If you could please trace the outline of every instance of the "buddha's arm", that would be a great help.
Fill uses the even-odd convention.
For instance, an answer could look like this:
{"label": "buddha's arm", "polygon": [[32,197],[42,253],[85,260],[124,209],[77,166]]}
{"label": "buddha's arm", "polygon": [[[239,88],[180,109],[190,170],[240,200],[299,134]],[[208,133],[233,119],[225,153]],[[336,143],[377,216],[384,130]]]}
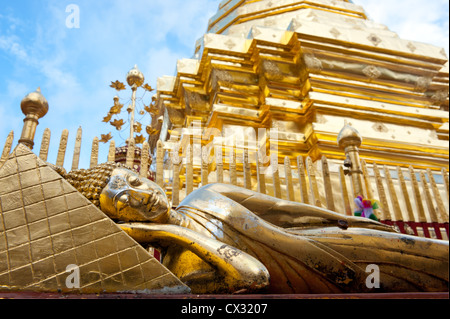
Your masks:
{"label": "buddha's arm", "polygon": [[[253,291],[264,287],[269,284],[269,274],[265,266],[255,258],[233,247],[183,227],[175,225],[167,225],[143,223],[126,223],[118,225],[128,234],[139,243],[164,242],[164,245],[178,245],[192,252],[218,271],[217,276],[214,276],[214,281],[202,282],[202,286],[207,285],[211,287],[204,287],[205,291],[214,292],[219,292],[223,290],[233,292],[245,289],[249,291]],[[193,273],[197,269],[192,269]],[[203,278],[199,275],[199,279]]]}
{"label": "buddha's arm", "polygon": [[258,216],[271,223],[280,227],[288,228],[293,227],[305,227],[338,226],[343,228],[350,227],[358,227],[375,229],[387,231],[393,231],[392,228],[381,223],[369,219],[343,215],[320,207],[280,199],[236,186],[225,184],[211,184],[204,187],[203,189],[220,194],[243,206]]}

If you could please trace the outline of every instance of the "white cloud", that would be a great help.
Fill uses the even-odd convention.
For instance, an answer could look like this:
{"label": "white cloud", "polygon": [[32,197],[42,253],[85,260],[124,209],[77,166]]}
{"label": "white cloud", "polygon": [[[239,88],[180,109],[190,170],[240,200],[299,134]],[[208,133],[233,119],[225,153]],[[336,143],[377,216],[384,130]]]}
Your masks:
{"label": "white cloud", "polygon": [[353,0],[354,3],[362,6],[370,19],[374,21],[385,25],[392,31],[398,33],[399,37],[406,40],[412,40],[432,44],[444,48],[448,56],[449,50],[449,0],[431,0],[427,1],[419,0]]}

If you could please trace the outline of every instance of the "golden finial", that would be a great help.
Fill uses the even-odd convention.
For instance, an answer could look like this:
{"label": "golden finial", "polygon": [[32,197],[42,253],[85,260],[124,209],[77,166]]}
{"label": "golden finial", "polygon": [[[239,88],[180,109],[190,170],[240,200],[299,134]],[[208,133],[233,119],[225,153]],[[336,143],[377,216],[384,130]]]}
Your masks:
{"label": "golden finial", "polygon": [[22,112],[26,115],[33,114],[40,118],[46,115],[48,111],[48,102],[42,94],[39,86],[36,91],[32,92],[25,96],[21,102],[21,108]]}
{"label": "golden finial", "polygon": [[136,87],[140,87],[144,82],[145,79],[143,74],[137,67],[137,65],[135,65],[134,68],[129,71],[126,77],[128,85],[129,84],[132,88],[135,84]]}
{"label": "golden finial", "polygon": [[18,142],[21,143],[32,149],[34,145],[34,138],[39,119],[46,115],[49,109],[48,102],[42,94],[40,88],[35,91],[30,93],[23,98],[21,102],[21,111],[27,116],[24,120],[24,124],[21,137]]}
{"label": "golden finial", "polygon": [[359,132],[346,121],[344,126],[339,133],[337,138],[337,142],[340,148],[344,149],[348,146],[354,146],[358,147],[360,146],[362,142],[362,138]]}

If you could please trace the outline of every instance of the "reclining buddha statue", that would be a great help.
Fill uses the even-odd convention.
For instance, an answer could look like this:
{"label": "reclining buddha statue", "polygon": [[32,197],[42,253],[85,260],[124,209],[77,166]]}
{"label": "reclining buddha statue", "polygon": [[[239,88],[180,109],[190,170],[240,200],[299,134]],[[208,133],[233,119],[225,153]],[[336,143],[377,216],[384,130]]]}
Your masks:
{"label": "reclining buddha statue", "polygon": [[[162,263],[192,289],[192,293],[277,293],[281,294],[304,293],[345,293],[388,292],[448,291],[448,242],[401,234],[381,223],[367,218],[347,216],[318,207],[280,199],[235,186],[222,184],[210,184],[202,187],[189,194],[176,208],[172,208],[163,190],[156,184],[119,164],[109,162],[87,170],[77,170],[67,173],[61,168],[59,173],[111,218],[127,233],[142,245],[155,247],[161,251]],[[369,270],[374,264],[379,271],[378,284],[370,284],[373,275]]]}

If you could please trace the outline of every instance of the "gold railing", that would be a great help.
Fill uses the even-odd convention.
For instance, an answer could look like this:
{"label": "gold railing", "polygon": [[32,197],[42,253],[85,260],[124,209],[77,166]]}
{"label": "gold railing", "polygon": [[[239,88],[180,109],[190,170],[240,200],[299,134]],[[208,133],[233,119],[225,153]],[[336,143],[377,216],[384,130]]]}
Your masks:
{"label": "gold railing", "polygon": [[[365,159],[360,160],[361,183],[339,162],[335,160],[330,161],[324,156],[314,163],[310,157],[297,156],[295,163],[288,157],[284,157],[270,175],[261,173],[262,167],[257,160],[251,163],[248,149],[233,150],[230,157],[222,157],[222,150],[213,155],[214,159],[212,163],[203,160],[208,150],[204,145],[201,156],[196,162],[192,155],[192,145],[188,145],[182,155],[168,156],[171,150],[164,150],[163,142],[159,141],[157,145],[156,168],[156,182],[166,190],[174,206],[178,205],[182,199],[197,188],[210,183],[217,182],[232,184],[280,198],[318,206],[347,215],[352,215],[356,207],[353,200],[360,194],[365,198],[378,200],[381,207],[374,212],[381,221],[398,227],[403,232],[422,236],[448,240],[449,209],[448,205],[449,191],[448,168],[440,171],[417,170],[410,166],[408,168],[384,165],[380,167],[375,163],[366,163]],[[362,183],[362,193],[357,193]]]}
{"label": "gold railing", "polygon": [[[448,169],[444,167],[441,171],[417,170],[410,166],[409,168],[388,166],[379,167],[376,162],[368,163],[361,159],[358,171],[353,171],[337,160],[329,160],[324,156],[315,162],[309,157],[298,156],[294,162],[288,157],[274,163],[270,174],[262,172],[267,167],[259,163],[257,152],[247,149],[237,149],[227,150],[227,157],[223,156],[221,147],[212,151],[203,146],[201,155],[195,158],[192,145],[188,145],[182,152],[174,152],[164,148],[163,142],[158,141],[154,163],[154,173],[150,172],[151,160],[148,143],[144,142],[141,152],[137,152],[132,139],[127,148],[125,162],[129,166],[139,170],[140,176],[149,177],[166,190],[173,206],[177,206],[183,198],[199,187],[213,182],[228,183],[280,198],[318,206],[347,215],[352,215],[356,207],[353,200],[358,195],[379,201],[381,207],[374,212],[382,222],[397,226],[403,232],[407,232],[422,236],[448,240],[449,203],[449,186]],[[55,165],[64,166],[68,139],[68,131],[64,130],[61,135]],[[47,128],[43,134],[39,155],[41,160],[48,161],[48,156],[51,132]],[[78,169],[82,135],[81,128],[77,131],[71,169]],[[90,168],[99,163],[99,141],[96,136],[91,143]],[[14,134],[12,131],[7,138],[0,160],[0,166],[5,162],[11,151]],[[115,141],[110,141],[107,161],[117,161]],[[360,174],[359,179],[351,174]]]}

